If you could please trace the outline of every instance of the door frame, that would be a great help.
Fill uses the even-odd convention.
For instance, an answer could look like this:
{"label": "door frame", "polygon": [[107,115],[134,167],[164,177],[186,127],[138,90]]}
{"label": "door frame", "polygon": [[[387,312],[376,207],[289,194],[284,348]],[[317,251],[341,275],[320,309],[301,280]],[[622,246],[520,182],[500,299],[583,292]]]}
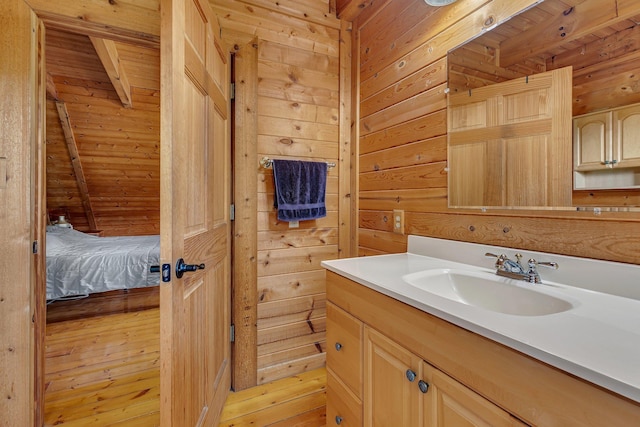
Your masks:
{"label": "door frame", "polygon": [[238,391],[255,386],[257,382],[257,201],[257,104],[258,80],[257,76],[258,58],[258,42],[256,38],[225,40],[223,30],[223,38],[228,46],[232,47],[232,79],[234,90],[232,101],[232,173],[234,217],[232,224],[232,265],[231,278],[232,282],[231,299],[232,324],[234,331],[231,360],[232,370],[232,389]]}

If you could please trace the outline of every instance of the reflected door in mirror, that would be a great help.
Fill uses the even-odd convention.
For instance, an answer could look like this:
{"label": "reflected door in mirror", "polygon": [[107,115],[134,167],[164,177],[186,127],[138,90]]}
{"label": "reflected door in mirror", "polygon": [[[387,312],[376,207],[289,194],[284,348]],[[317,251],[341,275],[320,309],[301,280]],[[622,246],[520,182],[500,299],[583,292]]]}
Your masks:
{"label": "reflected door in mirror", "polygon": [[537,207],[571,206],[572,177],[570,173],[572,162],[571,111],[571,67],[565,68],[475,89],[467,92],[449,96],[448,117],[449,207]]}

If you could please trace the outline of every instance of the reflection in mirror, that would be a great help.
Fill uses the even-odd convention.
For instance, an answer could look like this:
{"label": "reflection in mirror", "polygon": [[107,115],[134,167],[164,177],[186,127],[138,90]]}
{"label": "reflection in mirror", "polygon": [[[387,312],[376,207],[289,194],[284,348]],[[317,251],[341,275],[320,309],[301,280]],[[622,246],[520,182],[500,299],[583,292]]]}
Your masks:
{"label": "reflection in mirror", "polygon": [[[623,8],[614,0],[585,0],[578,3],[566,0],[546,0],[448,53],[450,103],[459,93],[472,93],[479,88],[554,70],[569,66],[573,66],[573,79],[571,99],[572,120],[564,120],[570,136],[574,124],[593,114],[605,115],[596,121],[601,125],[588,127],[584,132],[578,131],[565,143],[571,145],[572,159],[568,166],[572,179],[559,185],[568,185],[572,201],[548,206],[541,204],[525,207],[622,210],[640,206],[640,106],[640,85],[636,73],[640,66],[640,4],[631,2]],[[522,176],[536,176],[559,166],[552,155],[548,157],[551,163],[541,170],[530,170]],[[477,206],[475,202],[467,205],[456,203],[456,187],[449,185],[450,205],[458,207]],[[505,208],[521,207],[506,199],[502,205],[491,203],[485,205]],[[463,157],[465,168],[474,163],[474,158]],[[456,168],[449,157],[449,179]],[[522,183],[524,192],[535,182]],[[617,115],[616,111],[622,108],[630,108]],[[450,129],[461,125],[449,122]]]}
{"label": "reflection in mirror", "polygon": [[571,205],[571,128],[565,125],[571,121],[571,66],[561,69],[482,87],[449,96],[448,121],[449,207],[490,207],[551,208]]}

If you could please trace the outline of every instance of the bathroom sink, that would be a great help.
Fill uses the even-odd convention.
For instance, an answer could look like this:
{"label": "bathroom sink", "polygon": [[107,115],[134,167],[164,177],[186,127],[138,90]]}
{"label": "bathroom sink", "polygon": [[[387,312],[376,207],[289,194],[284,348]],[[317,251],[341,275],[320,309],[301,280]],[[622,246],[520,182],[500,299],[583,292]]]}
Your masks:
{"label": "bathroom sink", "polygon": [[424,291],[458,302],[496,312],[514,315],[529,316],[542,316],[566,311],[574,307],[571,303],[563,299],[537,291],[534,287],[542,285],[529,284],[524,281],[520,283],[515,280],[501,278],[491,273],[452,269],[433,269],[402,276],[405,282]]}

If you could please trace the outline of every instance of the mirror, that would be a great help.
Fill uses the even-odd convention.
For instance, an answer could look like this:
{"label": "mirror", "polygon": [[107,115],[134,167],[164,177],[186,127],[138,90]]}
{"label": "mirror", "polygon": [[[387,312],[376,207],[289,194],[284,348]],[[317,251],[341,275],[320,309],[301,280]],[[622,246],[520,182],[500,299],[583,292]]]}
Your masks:
{"label": "mirror", "polygon": [[[449,114],[449,180],[457,168],[490,170],[486,165],[478,168],[477,155],[459,155],[460,164],[452,152],[451,129],[459,126],[459,120],[468,120],[469,114],[452,115],[451,102],[460,94],[475,94],[491,85],[530,79],[534,76],[572,66],[572,87],[569,92],[571,117],[564,120],[569,154],[569,161],[561,156],[547,156],[547,166],[528,169],[527,162],[518,161],[517,168],[524,168],[520,184],[524,192],[534,184],[525,181],[561,168],[571,177],[548,185],[568,186],[569,199],[532,205],[529,198],[521,205],[512,197],[493,204],[497,199],[460,203],[456,193],[461,185],[449,185],[450,207],[473,207],[567,209],[596,209],[623,210],[640,206],[640,106],[628,106],[640,103],[640,79],[635,75],[640,66],[640,5],[618,6],[616,0],[586,0],[575,6],[568,6],[566,1],[546,0],[449,52],[448,57]],[[484,149],[485,157],[497,152],[501,159],[491,159],[488,164],[504,163],[514,155],[495,149]],[[577,116],[589,124],[585,129],[578,127],[574,137],[573,125]],[[531,97],[527,104],[511,105],[514,111],[526,108],[534,110]],[[625,163],[612,157],[616,151],[626,153]],[[587,164],[586,158],[597,160]],[[626,118],[615,121],[618,116]]]}

